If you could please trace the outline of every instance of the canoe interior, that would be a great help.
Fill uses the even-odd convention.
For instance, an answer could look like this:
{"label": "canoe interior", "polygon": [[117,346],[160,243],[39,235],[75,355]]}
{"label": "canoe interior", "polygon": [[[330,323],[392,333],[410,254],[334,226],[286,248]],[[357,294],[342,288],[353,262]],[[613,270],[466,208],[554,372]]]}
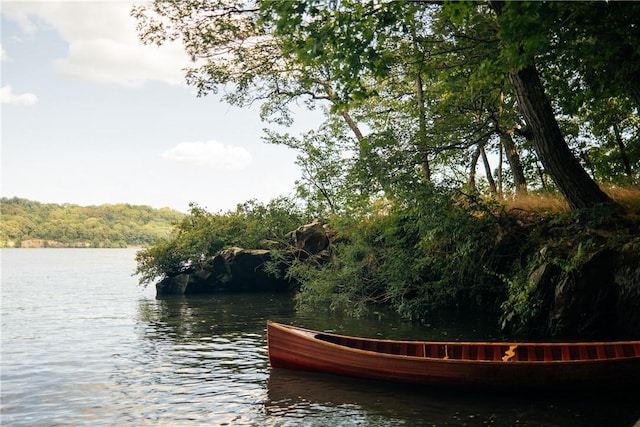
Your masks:
{"label": "canoe interior", "polygon": [[316,333],[312,336],[319,340],[354,349],[379,353],[446,360],[501,361],[551,362],[556,361],[589,361],[634,358],[640,357],[640,341],[618,342],[572,343],[451,343],[375,340],[321,333]]}

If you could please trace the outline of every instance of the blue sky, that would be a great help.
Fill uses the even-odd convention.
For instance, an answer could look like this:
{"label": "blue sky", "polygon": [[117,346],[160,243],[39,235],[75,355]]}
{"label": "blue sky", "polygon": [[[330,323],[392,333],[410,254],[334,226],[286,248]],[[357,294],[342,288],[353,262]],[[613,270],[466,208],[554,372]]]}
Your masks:
{"label": "blue sky", "polygon": [[[233,209],[237,204],[253,198],[266,202],[276,196],[290,194],[300,173],[294,162],[296,153],[285,147],[269,145],[262,142],[264,123],[260,122],[257,108],[241,109],[223,103],[214,95],[198,98],[193,89],[184,85],[182,68],[189,63],[179,44],[164,47],[144,46],[137,40],[134,21],[129,16],[130,2],[50,1],[42,2],[2,1],[0,5],[2,18],[1,37],[1,194],[5,197],[22,197],[49,203],[71,203],[83,205],[126,203],[169,207],[185,212],[191,201],[214,212]],[[320,124],[319,113],[306,113],[301,110],[294,126],[288,131],[295,136]]]}

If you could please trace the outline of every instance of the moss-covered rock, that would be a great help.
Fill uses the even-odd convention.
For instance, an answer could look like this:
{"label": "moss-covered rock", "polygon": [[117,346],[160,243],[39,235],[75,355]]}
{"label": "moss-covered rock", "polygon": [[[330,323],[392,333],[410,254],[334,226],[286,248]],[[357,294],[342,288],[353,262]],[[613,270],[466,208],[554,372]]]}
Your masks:
{"label": "moss-covered rock", "polygon": [[574,339],[601,339],[638,338],[640,334],[640,257],[637,244],[625,242],[624,233],[609,233],[607,237],[592,230],[585,230],[574,235],[558,234],[539,241],[546,245],[527,265],[527,271],[531,271],[519,288],[513,286],[501,318],[501,325],[506,332],[517,335]]}

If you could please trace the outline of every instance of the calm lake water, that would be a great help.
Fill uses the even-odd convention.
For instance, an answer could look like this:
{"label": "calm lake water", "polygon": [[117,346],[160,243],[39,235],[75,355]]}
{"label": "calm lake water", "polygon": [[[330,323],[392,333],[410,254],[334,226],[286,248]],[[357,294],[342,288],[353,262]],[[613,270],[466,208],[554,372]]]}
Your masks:
{"label": "calm lake water", "polygon": [[456,392],[394,385],[331,376],[269,369],[264,325],[267,319],[353,334],[399,338],[493,339],[494,327],[479,318],[456,315],[434,318],[431,324],[418,327],[403,323],[393,315],[377,313],[362,321],[332,316],[319,309],[317,313],[296,313],[289,295],[254,294],[232,295],[226,294],[156,300],[154,288],[141,289],[133,275],[135,250],[126,249],[3,249],[0,253],[2,270],[1,425],[6,426],[194,426],[515,426],[633,426],[640,416],[639,398],[602,395],[575,397],[565,395],[535,396]]}

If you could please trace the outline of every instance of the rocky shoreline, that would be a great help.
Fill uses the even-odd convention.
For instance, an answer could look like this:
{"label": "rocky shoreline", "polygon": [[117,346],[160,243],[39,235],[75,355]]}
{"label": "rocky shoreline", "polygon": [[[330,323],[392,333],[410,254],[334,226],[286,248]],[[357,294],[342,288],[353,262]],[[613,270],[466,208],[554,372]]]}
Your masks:
{"label": "rocky shoreline", "polygon": [[[545,219],[525,220],[521,217],[516,221],[507,221],[512,227],[505,227],[499,240],[508,246],[508,260],[495,275],[501,278],[493,284],[492,299],[484,302],[486,306],[501,307],[496,313],[496,318],[506,335],[546,338],[585,339],[637,338],[640,333],[640,241],[634,223],[627,224],[614,221],[607,227],[595,229],[585,224]],[[292,243],[290,249],[283,251],[260,250],[231,247],[180,271],[166,273],[165,277],[156,284],[157,296],[205,294],[215,292],[293,291],[301,285],[288,277],[287,270],[294,261],[311,259],[324,263],[331,258],[331,240],[333,235],[323,223],[315,222],[300,227],[292,233]],[[461,300],[458,310],[477,309],[472,303],[466,304]]]}
{"label": "rocky shoreline", "polygon": [[266,291],[286,291],[298,288],[298,283],[287,278],[286,269],[295,259],[306,259],[313,257],[320,259],[328,259],[330,243],[325,225],[320,222],[314,222],[300,227],[292,233],[295,244],[291,249],[283,253],[262,249],[249,249],[233,247],[221,251],[215,255],[177,272],[169,272],[166,277],[156,284],[157,296],[202,294],[219,291],[247,292]]}

